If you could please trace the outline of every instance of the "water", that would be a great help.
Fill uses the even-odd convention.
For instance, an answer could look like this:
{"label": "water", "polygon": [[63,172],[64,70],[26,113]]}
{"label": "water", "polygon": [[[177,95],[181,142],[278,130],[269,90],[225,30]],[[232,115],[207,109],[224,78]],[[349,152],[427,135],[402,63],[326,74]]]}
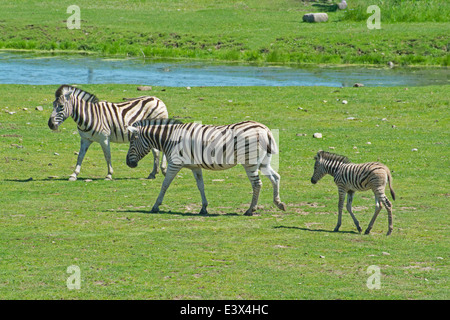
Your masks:
{"label": "water", "polygon": [[392,68],[342,67],[301,67],[279,66],[259,66],[244,64],[223,64],[206,62],[166,61],[145,60],[141,58],[125,59],[111,59],[94,56],[72,55],[38,55],[31,53],[0,52],[0,83],[7,84],[55,85],[62,84],[101,84],[105,83],[130,84],[179,87],[180,86],[328,86],[333,87],[352,86],[356,83],[361,83],[367,86],[409,86],[442,85],[449,84],[448,74],[448,68]]}

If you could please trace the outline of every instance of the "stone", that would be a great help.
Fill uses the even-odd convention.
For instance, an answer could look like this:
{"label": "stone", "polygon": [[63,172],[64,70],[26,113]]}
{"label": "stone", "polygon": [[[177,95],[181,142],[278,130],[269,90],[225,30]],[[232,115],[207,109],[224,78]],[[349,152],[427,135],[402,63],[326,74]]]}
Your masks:
{"label": "stone", "polygon": [[38,106],[34,109],[38,111],[43,111],[43,107],[42,106]]}
{"label": "stone", "polygon": [[137,87],[137,90],[140,91],[151,91],[152,89],[152,87],[150,86],[141,86]]}
{"label": "stone", "polygon": [[328,15],[325,13],[308,13],[303,16],[303,21],[306,22],[312,23],[313,22],[324,22],[328,21]]}
{"label": "stone", "polygon": [[364,84],[360,83],[356,83],[352,86],[355,87],[364,87]]}
{"label": "stone", "polygon": [[338,7],[338,9],[343,10],[345,10],[347,8],[347,4],[345,0],[343,0],[337,5]]}
{"label": "stone", "polygon": [[322,139],[322,134],[320,133],[314,133],[313,137],[316,138],[320,139],[321,137]]}

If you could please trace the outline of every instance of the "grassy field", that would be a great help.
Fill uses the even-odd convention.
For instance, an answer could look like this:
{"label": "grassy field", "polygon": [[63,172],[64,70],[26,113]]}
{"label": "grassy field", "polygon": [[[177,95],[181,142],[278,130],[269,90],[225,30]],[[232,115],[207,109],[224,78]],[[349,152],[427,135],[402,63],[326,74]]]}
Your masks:
{"label": "grassy field", "polygon": [[[5,299],[448,299],[449,255],[448,201],[449,197],[449,87],[370,88],[284,87],[163,88],[154,86],[151,93],[165,101],[171,116],[211,124],[221,124],[250,119],[258,121],[279,132],[281,198],[289,207],[284,213],[273,206],[270,182],[264,177],[257,216],[243,217],[251,198],[251,187],[241,166],[222,172],[204,172],[206,195],[209,201],[209,216],[199,216],[200,197],[190,170],[182,170],[169,189],[159,214],[149,214],[163,180],[160,174],[156,180],[144,180],[151,168],[151,157],[145,158],[135,170],[125,165],[127,145],[112,145],[114,181],[104,181],[106,165],[99,145],[93,145],[87,154],[78,182],[67,182],[76,161],[79,139],[74,122],[69,118],[58,132],[51,132],[47,125],[56,86],[0,85],[0,266],[0,298]],[[329,176],[314,185],[310,183],[313,167],[313,156],[320,149],[347,155],[354,162],[381,161],[392,169],[397,200],[393,202],[394,232],[386,238],[387,224],[386,211],[382,211],[370,235],[358,234],[348,214],[344,214],[341,232],[332,232],[337,220],[337,190]],[[135,85],[111,85],[82,85],[103,100],[116,101],[139,95]],[[354,211],[364,229],[373,215],[374,197],[368,192],[355,194]],[[81,290],[69,290],[66,285],[67,267],[77,265],[81,273]],[[374,265],[381,270],[381,289],[369,290],[367,268]],[[311,137],[316,132],[322,132],[322,140]],[[45,111],[34,110],[39,104]]]}
{"label": "grassy field", "polygon": [[[100,3],[84,0],[77,1],[80,11],[80,29],[67,29],[67,21],[72,14],[66,10],[74,1],[2,1],[0,13],[0,48],[57,52],[78,52],[120,56],[135,56],[235,61],[305,64],[358,64],[385,65],[390,61],[398,65],[450,65],[448,33],[450,26],[450,2],[442,0],[419,1],[375,0],[370,3],[379,5],[381,12],[381,30],[371,30],[367,29],[367,1],[359,0],[349,1],[348,10],[336,11],[334,5],[323,1],[315,2],[288,0],[211,1],[207,0],[177,1],[168,0],[154,1],[104,1]],[[329,22],[320,24],[302,23],[302,17],[306,12],[328,12]]]}

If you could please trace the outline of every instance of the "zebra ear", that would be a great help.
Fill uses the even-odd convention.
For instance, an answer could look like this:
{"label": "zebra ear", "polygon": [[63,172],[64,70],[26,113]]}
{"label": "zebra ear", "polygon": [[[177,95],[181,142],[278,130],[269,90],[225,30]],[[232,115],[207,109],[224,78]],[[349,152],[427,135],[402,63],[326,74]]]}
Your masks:
{"label": "zebra ear", "polygon": [[138,132],[138,128],[132,126],[128,126],[127,129],[130,133],[135,134],[139,133]]}

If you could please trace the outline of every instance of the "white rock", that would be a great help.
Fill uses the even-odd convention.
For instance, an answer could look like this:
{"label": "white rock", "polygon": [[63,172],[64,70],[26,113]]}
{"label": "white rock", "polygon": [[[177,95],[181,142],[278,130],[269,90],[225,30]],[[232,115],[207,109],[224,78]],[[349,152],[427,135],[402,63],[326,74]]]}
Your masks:
{"label": "white rock", "polygon": [[43,107],[41,106],[37,106],[36,105],[35,110],[39,111],[43,111]]}
{"label": "white rock", "polygon": [[308,13],[303,16],[303,21],[306,22],[324,22],[328,21],[328,15],[325,13]]}
{"label": "white rock", "polygon": [[320,133],[314,133],[313,137],[316,138],[320,139],[321,137],[322,139],[322,134]]}
{"label": "white rock", "polygon": [[419,150],[417,148],[413,148],[411,151],[415,152]]}
{"label": "white rock", "polygon": [[342,103],[343,104],[347,104],[349,102],[347,100],[343,100]]}

